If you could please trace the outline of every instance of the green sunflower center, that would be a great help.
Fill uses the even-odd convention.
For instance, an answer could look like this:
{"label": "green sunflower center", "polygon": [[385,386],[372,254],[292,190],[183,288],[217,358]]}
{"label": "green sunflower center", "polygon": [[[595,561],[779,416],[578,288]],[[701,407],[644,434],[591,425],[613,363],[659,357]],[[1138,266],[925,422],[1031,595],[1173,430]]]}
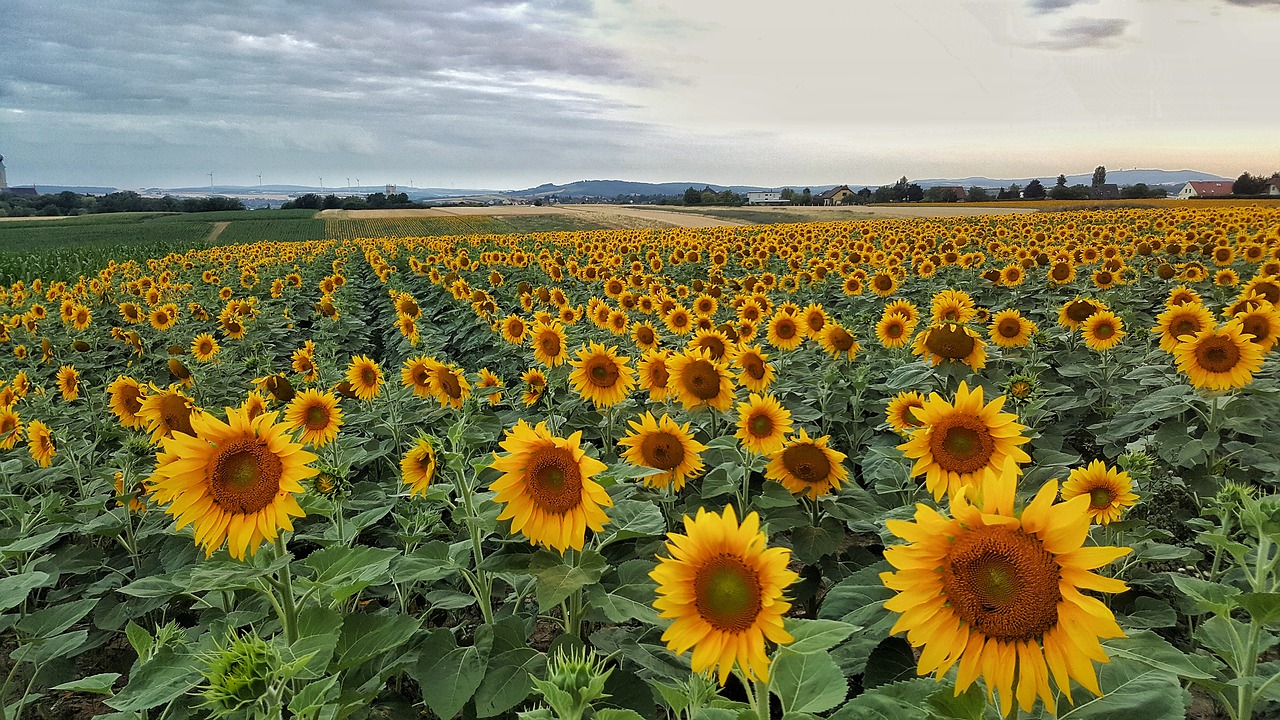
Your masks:
{"label": "green sunflower center", "polygon": [[694,581],[695,605],[702,618],[715,629],[727,632],[740,632],[751,627],[762,608],[761,598],[762,589],[757,572],[748,566],[741,558],[726,554],[722,554],[709,560],[698,571]]}
{"label": "green sunflower center", "polygon": [[1101,487],[1095,487],[1090,492],[1090,509],[1097,510],[1107,508],[1112,502],[1114,498],[1114,494],[1109,488]]}
{"label": "green sunflower center", "polygon": [[950,416],[942,419],[932,427],[930,435],[930,449],[936,463],[944,470],[962,474],[975,472],[987,466],[995,453],[995,441],[985,423],[979,417]]}

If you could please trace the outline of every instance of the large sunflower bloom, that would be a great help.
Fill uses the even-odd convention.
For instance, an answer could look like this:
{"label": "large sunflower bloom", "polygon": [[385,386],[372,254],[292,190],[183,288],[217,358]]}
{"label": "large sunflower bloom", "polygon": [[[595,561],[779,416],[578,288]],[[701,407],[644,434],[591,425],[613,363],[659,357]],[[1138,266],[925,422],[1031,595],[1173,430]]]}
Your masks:
{"label": "large sunflower bloom", "polygon": [[989,327],[989,336],[994,344],[1003,348],[1012,348],[1026,346],[1030,341],[1030,336],[1034,334],[1037,329],[1034,323],[1022,316],[1017,309],[1007,309],[995,314],[991,319],[991,323]]}
{"label": "large sunflower bloom", "polygon": [[1020,463],[1030,462],[1030,457],[1018,446],[1029,441],[1020,433],[1025,427],[1018,423],[1016,415],[1001,412],[1005,397],[999,397],[984,405],[982,387],[970,391],[966,383],[961,381],[954,403],[948,402],[934,392],[914,414],[922,426],[913,432],[908,442],[898,446],[905,456],[916,461],[912,469],[912,476],[925,475],[926,486],[938,501],[947,493],[954,497],[965,485],[976,485],[1002,471],[1008,458]]}
{"label": "large sunflower bloom", "polygon": [[1111,311],[1105,309],[1094,313],[1082,323],[1082,332],[1086,346],[1092,350],[1099,351],[1109,350],[1119,344],[1126,334],[1121,319]]}
{"label": "large sunflower bloom", "polygon": [[489,486],[496,494],[494,501],[504,506],[498,520],[512,520],[511,531],[521,533],[531,541],[563,552],[568,548],[583,549],[587,528],[599,533],[608,519],[602,507],[612,507],[611,497],[591,478],[608,466],[588,456],[580,446],[581,431],[566,439],[554,436],[543,422],[534,427],[521,418],[500,444],[506,455],[495,454],[491,467],[504,474]]}
{"label": "large sunflower bloom", "polygon": [[791,551],[782,547],[768,548],[766,534],[759,529],[759,516],[753,511],[739,524],[732,506],[727,506],[722,514],[709,513],[700,507],[695,519],[684,516],[685,534],[669,533],[666,547],[670,557],[659,557],[659,565],[649,574],[658,584],[654,605],[662,617],[673,621],[661,637],[672,651],[681,654],[693,648],[691,663],[694,672],[716,670],[720,684],[724,684],[735,664],[749,679],[767,681],[770,661],[766,653],[765,640],[780,644],[792,643],[793,637],[784,630],[782,617],[791,607],[782,594],[799,576],[787,569]]}
{"label": "large sunflower bloom", "polygon": [[776,378],[772,365],[767,362],[769,356],[757,346],[743,346],[734,356],[733,363],[741,370],[737,375],[737,380],[751,392],[764,393]]}
{"label": "large sunflower bloom", "polygon": [[739,415],[738,430],[734,437],[740,439],[744,448],[750,452],[767,456],[781,449],[786,436],[791,430],[791,413],[771,395],[762,395],[751,393],[747,402],[739,403],[737,407]]}
{"label": "large sunflower bloom", "polygon": [[924,396],[917,391],[904,391],[892,398],[886,408],[886,420],[893,429],[900,433],[907,433],[921,426],[921,422],[915,417],[915,410],[924,406],[925,400]]}
{"label": "large sunflower bloom", "polygon": [[382,372],[375,361],[364,355],[358,355],[353,357],[346,372],[345,376],[356,396],[362,400],[369,401],[377,396],[384,381]]}
{"label": "large sunflower bloom", "polygon": [[429,374],[429,386],[432,394],[442,407],[451,407],[459,410],[470,395],[471,388],[462,370],[454,365],[432,361]]}
{"label": "large sunflower bloom", "polygon": [[154,390],[146,394],[136,415],[142,422],[146,430],[150,432],[152,444],[159,445],[163,439],[178,433],[194,434],[191,417],[200,412],[194,405],[192,399],[173,386],[166,390]]}
{"label": "large sunflower bloom", "polygon": [[885,312],[875,327],[877,339],[883,347],[894,349],[905,347],[915,326],[914,322],[900,314],[892,312]]}
{"label": "large sunflower bloom", "polygon": [[1060,325],[1074,331],[1091,316],[1098,311],[1107,309],[1106,305],[1100,301],[1081,298],[1077,298],[1066,303],[1060,308],[1058,321]]}
{"label": "large sunflower bloom", "polygon": [[533,349],[536,360],[546,366],[553,367],[563,364],[567,358],[566,337],[563,327],[559,322],[543,323],[539,322],[534,325],[530,338],[530,344]]}
{"label": "large sunflower bloom", "polygon": [[296,395],[286,409],[285,418],[291,430],[302,430],[300,441],[319,448],[336,439],[342,422],[343,412],[338,406],[338,398],[331,393],[309,389]]}
{"label": "large sunflower bloom", "polygon": [[1191,384],[1198,388],[1223,391],[1247,386],[1252,382],[1253,376],[1263,365],[1264,355],[1261,346],[1249,341],[1252,336],[1244,334],[1239,323],[1232,320],[1219,328],[1207,328],[1185,340],[1174,349],[1174,356],[1179,370],[1188,376]]}
{"label": "large sunflower bloom", "polygon": [[1126,472],[1113,468],[1108,468],[1102,461],[1094,460],[1086,467],[1072,469],[1061,490],[1062,500],[1070,500],[1078,496],[1084,495],[1090,498],[1088,512],[1094,523],[1105,525],[1119,519],[1124,510],[1134,505],[1140,497],[1132,492],[1132,482]]}
{"label": "large sunflower bloom", "polygon": [[837,323],[829,320],[817,334],[820,343],[824,350],[834,358],[839,360],[842,356],[847,360],[853,360],[861,348],[854,336]]}
{"label": "large sunflower bloom", "polygon": [[804,329],[794,316],[780,309],[770,320],[768,324],[766,337],[769,343],[780,350],[789,351],[796,349],[803,341],[805,337]]}
{"label": "large sunflower bloom", "polygon": [[970,295],[962,290],[947,289],[941,291],[933,296],[931,304],[931,316],[934,323],[966,323],[974,319],[977,313],[976,305]]}
{"label": "large sunflower bloom", "polygon": [[670,374],[667,367],[667,362],[671,355],[671,351],[651,349],[645,351],[638,365],[639,383],[640,389],[648,391],[650,402],[663,402],[667,399]]}
{"label": "large sunflower bloom", "polygon": [[1234,318],[1240,325],[1243,334],[1252,335],[1251,342],[1263,349],[1264,354],[1270,351],[1280,339],[1280,313],[1275,306],[1268,302],[1264,302],[1257,307],[1238,313]]}
{"label": "large sunflower bloom", "polygon": [[569,381],[574,390],[585,400],[589,400],[598,408],[612,407],[625,399],[627,395],[635,386],[634,369],[628,367],[629,357],[616,355],[617,347],[606,348],[601,344],[593,342],[578,351],[578,359],[570,362],[573,369],[569,376]]}
{"label": "large sunflower bloom", "polygon": [[630,421],[631,433],[619,441],[619,446],[626,448],[621,457],[633,466],[649,468],[664,471],[659,474],[647,476],[641,479],[645,485],[656,488],[671,487],[676,493],[682,489],[687,479],[701,472],[704,465],[699,454],[708,448],[696,440],[690,430],[690,424],[679,425],[666,414],[656,420],[652,413],[647,412],[636,421]]}
{"label": "large sunflower bloom", "polygon": [[777,481],[793,494],[798,495],[803,494],[815,500],[821,495],[838,490],[849,474],[843,465],[846,455],[828,447],[829,435],[814,439],[802,428],[798,435],[788,439],[782,449],[772,454],[765,471],[766,478]]}
{"label": "large sunflower bloom", "polygon": [[207,333],[201,333],[193,338],[191,346],[191,351],[197,361],[206,363],[212,361],[214,357],[220,351],[220,347],[211,334]]}
{"label": "large sunflower bloom", "polygon": [[724,412],[731,407],[734,397],[734,386],[732,376],[726,371],[726,361],[712,359],[705,349],[688,347],[684,352],[671,356],[667,361],[667,370],[670,375],[667,386],[668,395],[674,394],[686,410],[690,409],[710,407]]}
{"label": "large sunflower bloom", "polygon": [[401,382],[404,387],[411,388],[415,396],[426,398],[431,396],[430,372],[432,365],[435,361],[431,358],[424,356],[415,356],[405,360],[401,368]]}
{"label": "large sunflower bloom", "polygon": [[962,325],[951,323],[944,323],[930,327],[918,333],[913,348],[913,354],[921,356],[929,361],[931,365],[938,365],[945,361],[957,361],[969,366],[975,371],[980,370],[985,366],[986,353],[983,341],[975,332]]}
{"label": "large sunflower bloom", "polygon": [[1108,661],[1098,639],[1124,637],[1110,610],[1098,600],[1080,593],[1082,589],[1116,593],[1127,589],[1123,582],[1090,572],[1130,552],[1128,547],[1083,547],[1091,523],[1086,495],[1056,505],[1057,481],[1047,482],[1019,515],[1014,512],[1016,472],[1010,463],[984,483],[979,504],[971,504],[965,492],[953,498],[950,518],[918,503],[914,521],[887,520],[887,530],[909,543],[886,548],[885,558],[897,571],[881,573],[882,582],[898,594],[884,603],[887,610],[901,614],[890,633],[906,631],[909,644],[922,649],[916,672],[941,677],[957,664],[956,691],[965,692],[981,675],[991,695],[997,691],[1006,716],[1015,703],[1030,712],[1038,696],[1051,714],[1057,708],[1049,677],[1069,702],[1072,679],[1096,695],[1102,695],[1091,661]]}
{"label": "large sunflower bloom", "polygon": [[57,373],[57,384],[62,397],[67,402],[72,402],[79,398],[80,380],[79,373],[75,367],[70,365],[65,365],[60,367]]}
{"label": "large sunflower bloom", "polygon": [[276,423],[277,412],[251,419],[239,409],[228,409],[226,422],[204,412],[191,417],[195,436],[180,432],[164,441],[151,482],[156,501],[170,506],[165,511],[175,517],[178,529],[194,524],[195,541],[210,555],[225,542],[232,557],[243,560],[247,552],[253,555],[264,540],[276,540],[279,529],[292,530],[291,518],[305,515],[293,495],[305,491],[300,482],[319,473],[309,465],[318,458],[290,439],[286,425]]}
{"label": "large sunflower bloom", "polygon": [[1199,302],[1186,302],[1188,303],[1170,305],[1156,317],[1157,323],[1151,332],[1160,334],[1160,348],[1172,354],[1179,343],[1205,329],[1215,327],[1214,315]]}

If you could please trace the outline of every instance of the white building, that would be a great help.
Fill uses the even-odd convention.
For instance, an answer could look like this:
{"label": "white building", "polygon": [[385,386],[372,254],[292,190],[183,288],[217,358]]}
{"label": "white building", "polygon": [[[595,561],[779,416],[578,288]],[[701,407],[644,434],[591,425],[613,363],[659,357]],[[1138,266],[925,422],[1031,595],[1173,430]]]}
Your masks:
{"label": "white building", "polygon": [[747,205],[778,205],[787,203],[782,199],[780,191],[747,191]]}
{"label": "white building", "polygon": [[0,155],[0,189],[6,189],[8,188],[6,172],[3,162],[3,157],[4,156]]}
{"label": "white building", "polygon": [[1232,194],[1233,181],[1191,181],[1186,183],[1176,196],[1179,199],[1187,199],[1199,197],[1209,197],[1228,196]]}

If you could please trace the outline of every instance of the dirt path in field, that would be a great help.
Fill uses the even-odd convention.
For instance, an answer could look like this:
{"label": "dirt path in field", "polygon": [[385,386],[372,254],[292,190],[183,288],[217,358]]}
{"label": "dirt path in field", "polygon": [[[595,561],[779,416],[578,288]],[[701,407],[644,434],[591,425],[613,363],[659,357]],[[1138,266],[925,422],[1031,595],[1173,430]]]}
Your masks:
{"label": "dirt path in field", "polygon": [[210,235],[206,238],[206,243],[211,245],[215,243],[218,238],[230,223],[229,221],[221,221],[215,223]]}

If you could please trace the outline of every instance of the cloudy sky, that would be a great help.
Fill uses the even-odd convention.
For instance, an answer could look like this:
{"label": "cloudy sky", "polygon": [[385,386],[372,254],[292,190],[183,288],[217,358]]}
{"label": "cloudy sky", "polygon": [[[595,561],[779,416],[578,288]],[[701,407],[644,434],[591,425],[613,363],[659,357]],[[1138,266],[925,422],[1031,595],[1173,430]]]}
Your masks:
{"label": "cloudy sky", "polygon": [[889,182],[898,177],[1047,177],[1107,168],[1190,168],[1226,175],[1280,170],[1279,0],[857,0],[796,4],[747,0],[495,0],[306,0],[97,0],[93,3],[5,0],[0,75],[0,146],[12,183],[101,184],[123,187],[206,185],[210,171],[218,184],[291,183],[337,187],[350,183],[505,189],[600,178],[765,185]]}

